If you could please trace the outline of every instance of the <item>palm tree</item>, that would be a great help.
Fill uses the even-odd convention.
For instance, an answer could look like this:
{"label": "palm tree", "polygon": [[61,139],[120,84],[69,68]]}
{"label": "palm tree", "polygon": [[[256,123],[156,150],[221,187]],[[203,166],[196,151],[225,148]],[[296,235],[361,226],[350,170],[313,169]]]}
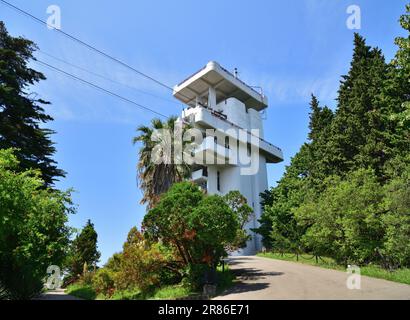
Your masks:
{"label": "palm tree", "polygon": [[[138,135],[133,139],[133,143],[142,143],[139,152],[139,160],[137,165],[138,183],[143,192],[143,197],[140,204],[147,204],[148,209],[152,208],[159,199],[160,195],[165,192],[176,182],[180,182],[190,177],[191,171],[191,167],[185,163],[175,163],[174,158],[173,136],[174,130],[181,128],[183,134],[189,127],[185,125],[176,125],[177,117],[174,116],[163,122],[159,119],[152,119],[150,127],[146,126],[141,126],[137,128]],[[167,146],[171,146],[171,152],[168,154],[162,150],[158,153],[158,147],[161,143]],[[171,136],[165,136],[157,135],[158,130],[169,130]],[[153,157],[160,155],[165,161],[156,165]],[[153,141],[153,134],[158,141]]]}

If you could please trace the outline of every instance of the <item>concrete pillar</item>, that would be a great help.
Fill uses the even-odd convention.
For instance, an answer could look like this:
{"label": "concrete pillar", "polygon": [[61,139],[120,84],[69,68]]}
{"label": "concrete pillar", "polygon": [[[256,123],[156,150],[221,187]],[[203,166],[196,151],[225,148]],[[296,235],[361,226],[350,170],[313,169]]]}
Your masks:
{"label": "concrete pillar", "polygon": [[209,87],[208,96],[208,106],[213,109],[216,107],[216,91],[214,87]]}

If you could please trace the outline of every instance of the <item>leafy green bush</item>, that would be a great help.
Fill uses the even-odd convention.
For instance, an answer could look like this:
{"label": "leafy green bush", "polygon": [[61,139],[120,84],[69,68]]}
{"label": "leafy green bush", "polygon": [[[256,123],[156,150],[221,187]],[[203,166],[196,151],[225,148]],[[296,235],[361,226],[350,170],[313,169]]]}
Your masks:
{"label": "leafy green bush", "polygon": [[0,287],[4,288],[6,293],[3,298],[24,299],[33,297],[42,290],[44,279],[47,275],[46,270],[51,265],[57,265],[61,267],[68,245],[70,230],[66,225],[67,221],[67,215],[74,212],[71,202],[70,192],[62,192],[44,188],[44,182],[40,177],[39,172],[31,170],[22,173],[16,172],[19,164],[12,150],[0,150]]}
{"label": "leafy green bush", "polygon": [[182,282],[183,286],[191,288],[194,290],[200,290],[205,283],[206,282],[205,275],[209,272],[211,268],[206,264],[191,264],[186,267],[184,272],[185,276]]}
{"label": "leafy green bush", "polygon": [[382,219],[385,230],[384,243],[381,253],[383,265],[388,268],[394,268],[410,266],[410,245],[409,241],[410,237],[410,164],[408,163],[400,168],[400,172],[384,187],[385,193],[384,204],[386,212],[383,216]]}
{"label": "leafy green bush", "polygon": [[91,286],[93,282],[93,279],[95,275],[95,271],[92,271],[84,270],[83,274],[82,274],[78,280],[78,282],[82,283],[84,285]]}
{"label": "leafy green bush", "polygon": [[161,251],[160,244],[148,242],[140,232],[134,227],[129,233],[127,241],[124,245],[121,262],[121,266],[115,278],[116,287],[121,290],[137,288],[144,292],[149,291],[151,288],[160,284],[160,275],[162,270],[165,266],[166,262],[165,258]]}
{"label": "leafy green bush", "polygon": [[92,286],[95,291],[97,295],[101,294],[105,296],[110,296],[114,293],[115,289],[114,272],[112,271],[107,268],[100,268],[95,274],[92,280]]}
{"label": "leafy green bush", "polygon": [[373,171],[360,169],[349,174],[343,179],[336,177],[326,180],[327,189],[317,198],[306,202],[294,211],[298,222],[308,227],[303,239],[306,245],[316,254],[332,257],[339,263],[367,264],[371,262],[380,264],[387,268],[405,267],[410,265],[410,181],[410,166],[406,165],[400,175],[384,186],[379,183]]}
{"label": "leafy green bush", "polygon": [[377,251],[383,244],[383,226],[381,220],[383,210],[382,205],[383,194],[382,189],[372,171],[361,169],[352,173],[344,180],[334,177],[327,180],[327,189],[317,198],[305,203],[294,212],[299,222],[309,226],[303,238],[307,247],[311,248],[315,254],[334,257],[338,263],[351,263],[362,264],[377,260]]}

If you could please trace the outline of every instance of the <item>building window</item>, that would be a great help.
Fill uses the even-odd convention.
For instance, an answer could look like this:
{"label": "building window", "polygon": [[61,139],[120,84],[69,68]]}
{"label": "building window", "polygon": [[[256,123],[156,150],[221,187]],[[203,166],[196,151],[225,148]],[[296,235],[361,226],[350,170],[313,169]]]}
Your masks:
{"label": "building window", "polygon": [[230,149],[230,144],[229,143],[230,141],[229,136],[226,136],[225,139],[225,147],[226,149]]}
{"label": "building window", "polygon": [[220,193],[221,190],[220,185],[220,173],[221,172],[217,171],[217,189]]}

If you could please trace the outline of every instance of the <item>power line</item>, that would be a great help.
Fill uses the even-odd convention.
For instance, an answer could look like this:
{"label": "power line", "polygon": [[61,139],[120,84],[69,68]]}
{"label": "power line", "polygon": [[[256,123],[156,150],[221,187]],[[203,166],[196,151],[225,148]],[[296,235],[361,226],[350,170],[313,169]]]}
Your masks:
{"label": "power line", "polygon": [[97,89],[105,93],[115,97],[133,105],[167,119],[169,117],[150,108],[129,99],[113,92],[97,85],[89,81],[83,79],[79,77],[65,71],[49,64],[40,60],[34,60],[34,61],[43,65],[47,67],[63,74],[75,80],[79,81]]}
{"label": "power line", "polygon": [[137,92],[147,95],[178,105],[180,105],[180,103],[176,102],[176,101],[159,96],[142,90],[130,85],[121,82],[105,76],[82,67],[65,60],[55,56],[40,49],[37,49],[37,51],[51,58],[68,65],[95,76],[105,80],[131,89],[136,91]]}
{"label": "power line", "polygon": [[[49,24],[45,21],[14,5],[4,0],[0,0],[4,4],[24,15],[25,15],[39,23],[44,25],[50,28],[75,42],[76,42],[101,55],[108,59],[113,61],[134,72],[148,79],[169,90],[173,91],[173,88],[166,84],[150,76],[145,73],[140,71],[126,63],[108,54],[92,45],[89,44],[70,34],[59,29],[54,27],[54,26]],[[180,93],[178,93],[188,99],[190,98]]]}

